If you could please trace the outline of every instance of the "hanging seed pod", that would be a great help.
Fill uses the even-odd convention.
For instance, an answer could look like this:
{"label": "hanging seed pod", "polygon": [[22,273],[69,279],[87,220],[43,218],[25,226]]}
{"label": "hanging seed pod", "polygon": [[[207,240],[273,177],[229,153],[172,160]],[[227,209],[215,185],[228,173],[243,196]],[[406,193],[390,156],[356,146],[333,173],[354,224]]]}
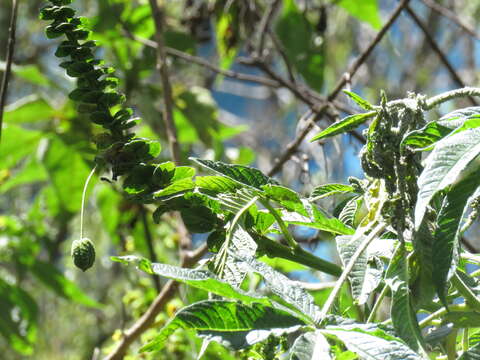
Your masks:
{"label": "hanging seed pod", "polygon": [[75,265],[83,271],[85,271],[91,267],[94,263],[95,259],[95,249],[92,241],[88,238],[84,238],[80,240],[74,240],[72,244],[71,253],[72,258]]}

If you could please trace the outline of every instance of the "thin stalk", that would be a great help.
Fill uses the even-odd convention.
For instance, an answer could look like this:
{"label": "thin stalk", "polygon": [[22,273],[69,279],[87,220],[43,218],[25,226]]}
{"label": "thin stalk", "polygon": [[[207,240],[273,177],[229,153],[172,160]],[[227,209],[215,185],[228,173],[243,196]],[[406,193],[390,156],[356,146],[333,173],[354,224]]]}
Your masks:
{"label": "thin stalk", "polygon": [[288,244],[293,250],[298,251],[300,251],[297,249],[301,249],[300,245],[298,244],[289,231],[287,226],[286,224],[278,213],[272,206],[269,201],[265,199],[261,199],[260,201],[262,204],[274,217],[282,232]]}
{"label": "thin stalk", "polygon": [[266,253],[268,257],[273,258],[277,257],[296,262],[300,264],[311,268],[337,277],[341,275],[342,271],[341,267],[337,265],[314,255],[300,247],[295,251],[288,247],[270,239],[268,237],[254,233],[249,233],[262,250]]}
{"label": "thin stalk", "polygon": [[324,319],[330,310],[334,302],[340,291],[342,286],[347,279],[348,276],[352,270],[356,262],[360,256],[367,247],[376,237],[379,233],[385,229],[386,225],[385,223],[379,223],[364,240],[356,250],[355,252],[344,269],[334,288],[330,294],[321,311],[319,316],[320,321]]}
{"label": "thin stalk", "polygon": [[10,80],[12,64],[16,38],[16,25],[18,9],[19,1],[17,0],[12,0],[12,10],[10,20],[8,40],[5,65],[6,64],[4,73],[0,89],[0,143],[1,141],[2,130],[3,122],[3,114],[6,102],[9,80]]}
{"label": "thin stalk", "polygon": [[89,183],[92,177],[96,170],[96,165],[91,171],[87,178],[83,189],[81,203],[80,222],[80,239],[83,239],[83,232],[84,214],[86,195]]}
{"label": "thin stalk", "polygon": [[[419,322],[419,325],[422,329],[430,325],[431,322],[437,318],[446,314],[450,311],[454,310],[455,311],[465,311],[469,309],[469,307],[464,303],[460,304],[455,304],[449,305],[449,309],[443,307],[428,316]],[[389,319],[390,321],[385,322],[382,324],[386,324],[392,321]]]}
{"label": "thin stalk", "polygon": [[368,317],[367,322],[368,323],[372,322],[375,320],[375,316],[382,303],[384,298],[387,294],[389,290],[389,287],[386,285],[385,284],[377,299]]}

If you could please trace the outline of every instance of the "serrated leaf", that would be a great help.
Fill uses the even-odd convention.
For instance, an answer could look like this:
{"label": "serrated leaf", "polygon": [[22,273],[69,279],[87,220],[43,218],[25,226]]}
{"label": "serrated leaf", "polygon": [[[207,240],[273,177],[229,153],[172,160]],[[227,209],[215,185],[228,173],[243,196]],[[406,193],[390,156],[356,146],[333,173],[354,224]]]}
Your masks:
{"label": "serrated leaf", "polygon": [[310,201],[315,201],[332,195],[339,194],[354,192],[354,188],[352,186],[348,185],[332,183],[333,184],[328,184],[322,185],[315,187],[310,196]]}
{"label": "serrated leaf", "polygon": [[422,360],[423,358],[417,354],[411,349],[399,340],[395,340],[391,338],[387,339],[359,331],[351,330],[334,330],[327,329],[323,330],[317,330],[323,334],[334,336],[342,341],[349,350],[359,355],[362,359],[369,360]]}
{"label": "serrated leaf", "polygon": [[267,287],[276,295],[283,299],[288,304],[298,309],[301,313],[308,317],[310,321],[316,321],[319,312],[319,308],[315,304],[313,297],[304,289],[284,275],[265,264],[253,258],[248,259],[246,259],[246,263],[249,269],[257,273],[262,276]]}
{"label": "serrated leaf", "polygon": [[220,162],[217,162],[209,160],[205,160],[194,158],[190,158],[200,165],[229,178],[240,184],[248,186],[260,190],[263,185],[272,184],[278,185],[277,181],[265,175],[259,170],[251,167],[239,165],[232,165]]}
{"label": "serrated leaf", "polygon": [[157,351],[163,348],[168,337],[178,329],[192,329],[197,331],[236,332],[267,330],[282,328],[289,328],[295,326],[304,325],[303,321],[282,310],[256,303],[250,306],[235,302],[222,301],[218,300],[208,300],[195,303],[180,310],[175,316],[157,335],[154,340],[140,349],[141,352],[150,351]]}
{"label": "serrated leaf", "polygon": [[446,304],[446,288],[450,270],[454,264],[452,263],[458,250],[461,226],[461,220],[468,209],[468,199],[480,185],[480,164],[475,160],[466,168],[464,178],[452,185],[443,198],[442,204],[436,219],[437,226],[434,232],[434,245],[432,249],[433,268],[434,278],[437,293],[444,304]]}
{"label": "serrated leaf", "polygon": [[365,110],[373,110],[376,108],[366,100],[361,97],[357,94],[353,92],[347,90],[343,90],[343,92],[353,100],[358,105]]}
{"label": "serrated leaf", "polygon": [[180,194],[193,189],[195,188],[195,184],[191,178],[187,178],[180,180],[173,183],[165,188],[161,190],[156,192],[153,194],[155,198],[163,198],[168,197],[175,194]]}
{"label": "serrated leaf", "polygon": [[[376,289],[382,279],[382,275],[383,271],[380,269],[372,268],[368,263],[368,251],[365,251],[359,256],[348,277],[352,291],[352,295],[358,304],[361,305],[365,304],[369,296],[374,289]],[[346,265],[357,249],[364,240],[363,236],[358,237],[352,236],[337,236],[336,239],[337,249],[343,264]]]}
{"label": "serrated leaf", "polygon": [[311,142],[330,137],[353,130],[365,122],[370,118],[376,115],[378,113],[375,111],[365,113],[352,115],[345,118],[331,125],[327,128],[309,140]]}
{"label": "serrated leaf", "polygon": [[299,195],[294,191],[288,188],[282,186],[269,184],[262,187],[266,196],[275,201],[289,211],[293,211],[305,216],[309,216],[301,200]]}
{"label": "serrated leaf", "polygon": [[201,188],[202,190],[206,190],[211,191],[215,193],[221,193],[234,192],[241,187],[238,183],[226,177],[222,176],[197,176],[195,180],[197,187]]}
{"label": "serrated leaf", "polygon": [[218,278],[215,274],[207,270],[202,270],[190,269],[159,263],[152,263],[147,259],[134,256],[123,256],[119,257],[112,257],[112,260],[128,264],[133,263],[137,265],[139,269],[150,274],[154,274],[174,280],[188,285],[195,288],[207,291],[216,295],[241,301],[246,304],[250,304],[255,302],[271,306],[272,302],[267,297],[257,294],[247,293],[233,286],[227,282]]}
{"label": "serrated leaf", "polygon": [[407,255],[404,247],[400,247],[392,259],[388,267],[385,281],[392,291],[391,316],[394,328],[399,337],[409,345],[413,350],[425,352],[425,345],[412,303],[412,295],[408,285],[409,279],[407,265]]}
{"label": "serrated leaf", "polygon": [[418,198],[415,209],[415,226],[418,230],[422,222],[428,205],[435,194],[439,191],[454,183],[457,179],[459,175],[469,162],[477,156],[480,152],[480,129],[470,129],[446,138],[436,144],[435,148],[426,161],[426,165],[418,180],[419,191]]}
{"label": "serrated leaf", "polygon": [[326,360],[331,360],[332,358],[330,355],[330,345],[323,334],[317,330],[313,332],[308,332],[298,337],[295,341],[290,351],[290,360],[315,360],[319,359]]}
{"label": "serrated leaf", "polygon": [[405,136],[401,143],[401,147],[407,147],[415,151],[420,151],[431,150],[431,145],[432,145],[446,136],[451,133],[452,130],[447,127],[443,126],[436,122],[429,122],[426,126],[421,129],[412,131]]}

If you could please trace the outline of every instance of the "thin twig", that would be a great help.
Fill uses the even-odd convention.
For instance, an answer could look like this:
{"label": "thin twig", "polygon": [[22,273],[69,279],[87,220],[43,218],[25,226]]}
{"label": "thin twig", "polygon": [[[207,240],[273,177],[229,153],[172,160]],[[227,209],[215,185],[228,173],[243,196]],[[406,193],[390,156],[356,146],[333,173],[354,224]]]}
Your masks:
{"label": "thin twig", "polygon": [[6,55],[6,64],[1,86],[0,91],[0,143],[1,141],[2,130],[3,124],[3,115],[6,102],[9,80],[10,80],[12,63],[13,63],[13,58],[16,36],[16,23],[18,10],[19,0],[12,0],[12,8],[10,20],[8,40]]}
{"label": "thin twig", "polygon": [[[223,69],[216,66],[212,63],[200,57],[189,54],[170,47],[165,47],[167,55],[175,57],[186,61],[209,69],[217,73],[227,77],[243,81],[247,81],[274,88],[280,87],[280,84],[276,81],[264,77],[236,72],[231,70]],[[122,24],[125,34],[131,39],[139,42],[146,46],[156,49],[157,45],[156,41],[149,40],[135,35],[129,31],[125,24]]]}
{"label": "thin twig", "polygon": [[257,50],[256,48],[257,56],[263,57],[265,42],[266,37],[270,22],[271,22],[278,6],[281,0],[271,0],[271,2],[264,14],[261,20],[260,24],[258,28],[258,36],[259,40]]}
{"label": "thin twig", "polygon": [[[395,9],[385,24],[363,53],[359,55],[352,65],[348,68],[349,78],[351,79],[379,43],[398,17],[402,11],[408,4],[409,0],[403,0]],[[280,156],[274,165],[268,173],[270,176],[276,174],[297,150],[297,149],[305,138],[314,127],[313,121],[302,130],[292,142],[288,144],[285,151]],[[343,76],[334,89],[327,97],[327,101],[331,102],[335,99],[347,82],[346,76]],[[325,113],[329,105],[325,104],[315,113],[315,121],[321,118]]]}
{"label": "thin twig", "polygon": [[[129,329],[125,331],[121,340],[116,345],[113,351],[103,359],[105,360],[122,360],[129,346],[154,323],[155,318],[162,310],[167,301],[175,294],[178,284],[174,280],[170,280],[163,286],[162,290],[147,310]],[[207,251],[208,247],[204,244],[190,255],[184,258],[181,265],[183,267],[190,267],[199,261]]]}
{"label": "thin twig", "polygon": [[[448,71],[455,82],[462,87],[466,87],[465,84],[449,61],[447,57],[444,53],[439,46],[436,41],[430,33],[427,26],[417,15],[409,6],[406,6],[406,10],[412,19],[422,31],[424,33],[425,37],[428,42]],[[467,97],[473,105],[477,105],[477,102],[471,97]]]}
{"label": "thin twig", "polygon": [[291,83],[296,84],[296,80],[294,75],[293,68],[286,54],[285,50],[280,42],[280,41],[274,31],[272,31],[269,27],[267,30],[270,37],[272,41],[272,43],[275,48],[280,55],[286,68],[289,79]]}
{"label": "thin twig", "polygon": [[443,16],[447,18],[453,22],[458,26],[465,32],[473,37],[478,40],[480,40],[480,36],[473,28],[466,24],[462,22],[458,16],[453,12],[447,8],[436,2],[431,0],[421,0],[425,5],[434,11]]}
{"label": "thin twig", "polygon": [[164,33],[164,10],[158,5],[157,0],[149,0],[150,5],[155,26],[155,37],[157,45],[157,52],[156,63],[161,78],[164,103],[164,113],[163,120],[165,125],[168,141],[172,155],[174,161],[177,165],[181,163],[181,153],[177,135],[176,127],[173,118],[173,105],[174,105],[170,80],[168,70],[167,58],[165,49],[163,33]]}

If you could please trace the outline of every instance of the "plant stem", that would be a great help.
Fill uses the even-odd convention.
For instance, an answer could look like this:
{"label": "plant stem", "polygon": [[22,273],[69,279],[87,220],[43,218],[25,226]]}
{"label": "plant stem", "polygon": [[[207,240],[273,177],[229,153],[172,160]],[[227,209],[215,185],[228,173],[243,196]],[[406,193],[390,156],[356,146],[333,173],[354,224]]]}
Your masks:
{"label": "plant stem", "polygon": [[341,275],[342,271],[341,267],[337,265],[314,255],[300,247],[294,251],[290,248],[277,242],[272,240],[265,236],[250,232],[250,234],[254,239],[262,250],[266,253],[267,256],[273,258],[277,257],[296,262],[314,269],[337,277]]}
{"label": "plant stem", "polygon": [[446,92],[428,99],[427,98],[425,110],[430,110],[435,107],[447,101],[458,98],[470,96],[480,96],[480,88],[468,87],[462,88]]}
{"label": "plant stem", "polygon": [[[464,311],[468,310],[468,306],[464,303],[462,304],[455,304],[449,305],[449,309],[443,307],[428,316],[419,322],[419,324],[420,328],[424,328],[430,324],[432,320],[444,315],[450,311],[455,310],[460,311]],[[384,322],[384,324],[391,322],[391,320]]]}
{"label": "plant stem", "polygon": [[265,199],[260,199],[260,201],[265,207],[274,217],[282,232],[288,244],[294,251],[298,251],[298,249],[301,249],[300,245],[298,244],[289,231],[287,226],[286,224],[278,213],[271,205],[269,201]]}
{"label": "plant stem", "polygon": [[12,8],[10,20],[8,40],[5,65],[5,70],[2,81],[0,89],[0,143],[1,141],[2,130],[3,122],[3,114],[6,102],[9,80],[10,80],[12,64],[16,38],[16,26],[17,16],[18,10],[19,0],[12,0]]}
{"label": "plant stem", "polygon": [[340,291],[343,284],[352,270],[356,262],[360,256],[367,247],[376,237],[379,233],[385,229],[386,224],[382,222],[377,225],[363,241],[352,256],[347,264],[344,269],[334,288],[330,294],[321,311],[319,319],[321,321],[325,318],[333,304],[336,298]]}
{"label": "plant stem", "polygon": [[368,323],[373,322],[375,319],[375,315],[378,310],[380,307],[384,298],[388,292],[389,291],[389,287],[386,285],[385,284],[377,299],[368,317],[367,322]]}

